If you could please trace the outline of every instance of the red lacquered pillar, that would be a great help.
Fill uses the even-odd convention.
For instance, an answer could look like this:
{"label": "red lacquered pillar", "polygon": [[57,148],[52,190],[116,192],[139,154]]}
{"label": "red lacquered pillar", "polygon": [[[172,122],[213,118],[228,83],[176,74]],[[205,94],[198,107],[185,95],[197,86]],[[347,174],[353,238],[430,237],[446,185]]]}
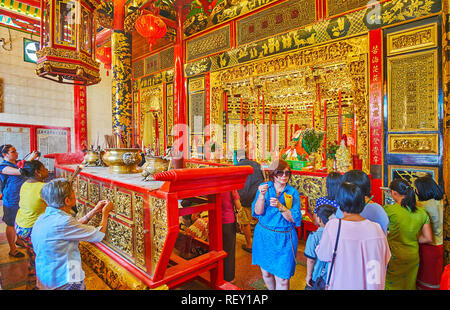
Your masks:
{"label": "red lacquered pillar", "polygon": [[[178,1],[176,4],[177,28],[176,42],[174,48],[174,102],[176,114],[176,121],[178,125],[186,125],[186,117],[187,111],[186,107],[185,92],[186,88],[184,78],[184,59],[183,38],[182,1]],[[183,158],[187,159],[188,157],[187,151],[188,132],[184,132],[180,128],[174,133],[175,143],[174,148],[183,154]]]}
{"label": "red lacquered pillar", "polygon": [[84,149],[88,149],[87,124],[87,101],[86,86],[74,84],[74,123],[75,145],[75,152],[80,152]]}

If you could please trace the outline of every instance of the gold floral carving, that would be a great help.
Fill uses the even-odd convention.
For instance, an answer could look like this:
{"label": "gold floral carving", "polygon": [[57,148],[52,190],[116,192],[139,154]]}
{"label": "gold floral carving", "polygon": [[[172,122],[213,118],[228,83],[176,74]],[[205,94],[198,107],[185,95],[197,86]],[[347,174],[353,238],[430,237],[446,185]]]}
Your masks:
{"label": "gold floral carving", "polygon": [[437,155],[439,154],[438,143],[439,139],[437,134],[406,135],[403,134],[399,135],[392,134],[388,136],[388,153],[411,154],[426,154]]}
{"label": "gold floral carving", "polygon": [[349,75],[351,79],[353,92],[353,103],[355,107],[355,114],[357,126],[357,135],[356,148],[359,156],[362,160],[362,170],[368,174],[370,171],[370,163],[369,152],[370,148],[369,141],[369,115],[368,106],[367,83],[368,85],[366,68],[367,68],[367,57],[361,57],[361,59],[348,63]]}
{"label": "gold floral carving", "polygon": [[80,252],[83,262],[87,264],[112,290],[148,290],[148,287],[140,280],[117,262],[113,260],[96,247],[88,242],[80,242]]}
{"label": "gold floral carving", "polygon": [[152,241],[151,250],[152,268],[151,272],[153,273],[160,259],[162,251],[168,232],[167,205],[167,201],[165,200],[150,196],[149,200],[149,204],[151,213],[151,235]]}
{"label": "gold floral carving", "polygon": [[354,38],[335,42],[320,46],[306,48],[290,54],[278,56],[246,64],[242,64],[228,69],[211,73],[211,82],[212,86],[218,86],[223,85],[223,83],[250,78],[265,74],[277,73],[277,72],[297,69],[300,67],[330,63],[341,62],[352,59],[353,57],[368,53],[368,45],[367,36],[360,36]]}
{"label": "gold floral carving", "polygon": [[[211,107],[210,118],[212,123],[223,124],[220,113],[223,109],[223,86],[229,84],[238,84],[243,81],[254,81],[254,83],[263,76],[278,75],[286,72],[301,71],[300,76],[305,75],[305,81],[309,80],[308,71],[313,66],[341,66],[345,69],[339,71],[339,77],[327,76],[321,73],[319,82],[327,88],[337,90],[342,84],[342,75],[348,82],[355,110],[357,128],[356,145],[357,152],[363,161],[363,170],[368,174],[370,161],[369,154],[369,125],[367,64],[368,44],[366,35],[319,46],[305,48],[296,52],[246,64],[241,65],[220,71],[211,72]],[[233,107],[229,113],[230,123],[239,119],[237,112],[241,109],[229,101],[228,105]],[[323,118],[320,117],[320,113],[316,113],[315,127],[323,129]],[[319,101],[315,100],[316,111],[321,111]],[[289,122],[293,121],[295,114],[289,117]],[[255,124],[258,125],[259,118],[255,118]],[[240,88],[241,94],[244,88],[241,84]],[[234,102],[233,94],[229,94]],[[298,119],[302,119],[302,115],[298,115]],[[283,117],[285,111],[280,111]],[[290,132],[288,126],[288,141]],[[279,143],[284,145],[284,140]],[[255,94],[249,94],[255,98]]]}
{"label": "gold floral carving", "polygon": [[134,222],[135,238],[134,242],[135,264],[145,270],[146,270],[145,242],[144,225],[144,197],[136,194],[134,194]]}
{"label": "gold floral carving", "polygon": [[143,13],[143,11],[138,9],[132,13],[127,15],[124,21],[124,31],[127,33],[131,33],[135,28],[134,26],[136,21]]}
{"label": "gold floral carving", "polygon": [[125,216],[127,218],[131,218],[132,202],[130,193],[126,193],[119,190],[118,189],[116,197],[117,199],[115,206],[115,211],[117,214]]}
{"label": "gold floral carving", "polygon": [[73,60],[79,60],[93,67],[98,69],[100,65],[99,62],[98,62],[85,54],[81,52],[79,52],[72,50],[63,49],[59,49],[48,47],[44,47],[44,48],[36,52],[38,59],[43,57],[44,56],[50,56],[68,59]]}
{"label": "gold floral carving", "polygon": [[326,177],[320,177],[304,175],[298,175],[294,174],[291,178],[290,184],[295,188],[296,188],[301,196],[308,196],[308,210],[312,215],[316,204],[316,200],[321,197],[326,196],[327,191],[326,190]]}
{"label": "gold floral carving", "polygon": [[95,204],[99,201],[100,193],[100,185],[96,183],[92,182],[89,182],[89,202]]}
{"label": "gold floral carving", "polygon": [[101,195],[102,193],[102,200],[108,200],[112,202],[114,206],[115,204],[116,206],[116,195],[115,188],[110,188],[106,186],[103,184],[102,190]]}
{"label": "gold floral carving", "polygon": [[133,257],[133,232],[131,228],[114,220],[110,218],[108,220],[108,226],[105,238],[104,243],[109,245],[121,253],[126,255],[129,257]]}
{"label": "gold floral carving", "polygon": [[81,198],[88,199],[88,181],[83,179],[79,179],[79,195]]}

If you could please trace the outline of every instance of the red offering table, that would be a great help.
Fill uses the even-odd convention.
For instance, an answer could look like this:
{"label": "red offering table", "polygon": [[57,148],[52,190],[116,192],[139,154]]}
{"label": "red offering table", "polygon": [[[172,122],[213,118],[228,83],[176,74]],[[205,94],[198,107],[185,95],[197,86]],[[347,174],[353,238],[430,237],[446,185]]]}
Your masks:
{"label": "red offering table", "polygon": [[[74,188],[77,194],[77,216],[82,216],[93,208],[99,200],[108,199],[114,203],[114,209],[108,221],[108,228],[104,241],[94,244],[97,249],[82,250],[83,262],[87,257],[88,263],[112,289],[127,286],[120,282],[120,272],[116,270],[115,279],[111,278],[111,270],[104,268],[105,258],[119,264],[150,289],[164,288],[174,288],[199,276],[213,289],[236,289],[238,288],[223,280],[223,259],[227,255],[222,246],[221,193],[243,188],[248,175],[254,171],[250,166],[233,167],[182,169],[174,169],[154,175],[154,181],[143,181],[141,174],[110,174],[107,167],[85,167],[74,181]],[[208,210],[209,248],[207,252],[191,259],[184,259],[173,250],[180,233],[180,216]],[[207,202],[191,207],[181,208],[178,200],[199,196],[204,197]],[[77,165],[68,165],[56,164],[55,169],[56,177],[67,177],[76,169]],[[100,219],[98,214],[98,218],[94,217],[89,224],[93,224]]]}

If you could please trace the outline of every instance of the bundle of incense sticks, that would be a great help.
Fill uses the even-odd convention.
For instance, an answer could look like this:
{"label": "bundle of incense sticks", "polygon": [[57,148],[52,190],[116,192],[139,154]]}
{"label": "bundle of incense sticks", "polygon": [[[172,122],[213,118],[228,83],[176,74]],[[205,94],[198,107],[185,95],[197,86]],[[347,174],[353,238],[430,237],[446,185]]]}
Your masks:
{"label": "bundle of incense sticks", "polygon": [[84,167],[83,165],[78,165],[75,171],[68,177],[67,176],[67,180],[71,183],[75,180],[76,177],[81,171]]}

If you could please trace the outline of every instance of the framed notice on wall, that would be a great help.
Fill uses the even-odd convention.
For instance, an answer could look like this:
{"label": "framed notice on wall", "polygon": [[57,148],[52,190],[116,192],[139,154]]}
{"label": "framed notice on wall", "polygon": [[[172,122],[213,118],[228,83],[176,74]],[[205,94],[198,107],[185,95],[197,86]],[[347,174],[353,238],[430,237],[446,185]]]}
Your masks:
{"label": "framed notice on wall", "polygon": [[54,159],[49,158],[45,158],[42,156],[46,154],[59,153],[64,153],[68,152],[69,135],[69,131],[66,129],[57,129],[39,128],[36,130],[37,142],[37,148],[42,154],[40,159],[49,170],[49,171],[53,171],[54,167]]}
{"label": "framed notice on wall", "polygon": [[10,144],[15,147],[18,153],[19,159],[23,159],[25,156],[31,152],[31,143],[30,145],[31,137],[31,132],[30,128],[26,127],[10,126],[0,126],[0,145],[6,144]]}

